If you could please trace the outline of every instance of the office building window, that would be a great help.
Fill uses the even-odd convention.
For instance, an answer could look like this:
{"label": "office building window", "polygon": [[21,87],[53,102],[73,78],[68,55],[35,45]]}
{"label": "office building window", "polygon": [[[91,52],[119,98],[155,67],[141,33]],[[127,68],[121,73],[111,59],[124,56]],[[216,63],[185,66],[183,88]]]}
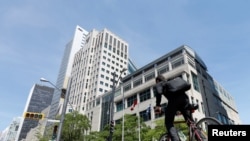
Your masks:
{"label": "office building window", "polygon": [[202,111],[205,115],[205,109],[202,101],[201,104]]}
{"label": "office building window", "polygon": [[123,106],[122,101],[120,101],[116,103],[116,106],[117,112],[123,110],[123,108],[122,104]]}
{"label": "office building window", "polygon": [[98,91],[103,92],[103,89],[101,88],[98,89],[100,90]]}
{"label": "office building window", "polygon": [[150,112],[146,110],[140,112],[140,116],[143,120],[144,122],[147,121],[151,120],[151,113],[150,115],[151,110]]}
{"label": "office building window", "polygon": [[140,92],[139,96],[140,98],[140,102],[146,101],[146,100],[150,99],[150,89],[147,89],[145,90],[141,92]]}
{"label": "office building window", "polygon": [[132,96],[127,99],[127,103],[128,107],[132,106],[132,105],[137,98],[137,102],[138,101],[137,96],[136,94]]}
{"label": "office building window", "polygon": [[196,104],[198,104],[198,110],[200,113],[200,108],[198,99],[196,99]]}
{"label": "office building window", "polygon": [[129,85],[124,86],[124,92],[125,92],[131,89],[131,84],[127,84]]}
{"label": "office building window", "polygon": [[169,71],[169,66],[167,65],[158,69],[158,74],[162,74],[168,71]]}
{"label": "office building window", "polygon": [[142,84],[142,78],[139,79],[135,81],[134,80],[133,87],[140,86],[138,85]]}
{"label": "office building window", "polygon": [[192,77],[193,86],[196,91],[200,92],[199,84],[197,74],[196,76],[193,72],[191,73]]}
{"label": "office building window", "polygon": [[184,60],[185,59],[181,58],[173,62],[172,63],[172,67],[173,69],[179,67],[177,66],[182,66],[180,65],[184,64]]}
{"label": "office building window", "polygon": [[155,78],[155,73],[153,71],[152,73],[145,75],[145,82],[146,82],[154,78]]}

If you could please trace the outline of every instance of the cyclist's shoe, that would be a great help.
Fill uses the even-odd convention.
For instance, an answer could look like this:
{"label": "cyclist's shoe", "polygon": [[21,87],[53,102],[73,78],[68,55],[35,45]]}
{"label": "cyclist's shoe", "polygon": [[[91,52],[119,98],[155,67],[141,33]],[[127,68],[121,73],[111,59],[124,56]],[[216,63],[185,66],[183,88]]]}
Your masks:
{"label": "cyclist's shoe", "polygon": [[190,103],[189,108],[192,113],[199,108],[199,105],[197,104],[191,104]]}

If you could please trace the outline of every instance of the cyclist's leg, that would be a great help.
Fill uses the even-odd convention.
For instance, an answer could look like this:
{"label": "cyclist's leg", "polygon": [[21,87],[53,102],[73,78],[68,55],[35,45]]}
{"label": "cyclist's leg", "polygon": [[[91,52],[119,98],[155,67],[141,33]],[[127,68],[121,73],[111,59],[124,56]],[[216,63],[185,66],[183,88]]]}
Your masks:
{"label": "cyclist's leg", "polygon": [[178,133],[177,132],[176,127],[175,129],[173,122],[174,124],[174,120],[177,109],[177,104],[176,104],[178,100],[177,101],[169,100],[169,102],[166,109],[165,114],[165,124],[168,132],[171,139],[171,141],[179,141]]}
{"label": "cyclist's leg", "polygon": [[189,127],[188,126],[189,130],[189,140],[191,139],[192,135],[192,130],[190,126],[190,124],[195,124],[194,121],[191,110],[190,111],[191,106],[190,108],[191,104],[190,105],[189,100],[187,96],[185,95],[183,95],[183,99],[182,104],[180,108],[180,112],[181,112],[186,122]]}
{"label": "cyclist's leg", "polygon": [[185,120],[185,121],[189,120],[193,122],[194,122],[194,120],[190,109],[190,105],[189,100],[187,95],[183,95],[182,102],[182,106],[181,104],[180,110]]}
{"label": "cyclist's leg", "polygon": [[188,126],[189,131],[188,129],[189,133],[188,131],[189,137],[189,141],[191,138],[192,134],[192,130],[190,126],[190,124],[195,124],[193,119],[192,114],[190,111],[191,110],[184,109],[182,109],[180,110]]}

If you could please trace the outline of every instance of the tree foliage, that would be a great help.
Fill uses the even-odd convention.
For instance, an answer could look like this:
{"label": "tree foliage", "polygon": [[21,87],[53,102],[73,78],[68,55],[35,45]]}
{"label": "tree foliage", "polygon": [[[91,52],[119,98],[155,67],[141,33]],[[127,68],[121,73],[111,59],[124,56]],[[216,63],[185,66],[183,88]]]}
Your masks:
{"label": "tree foliage", "polygon": [[[140,135],[141,140],[146,141],[152,141],[147,138],[150,138],[148,134],[149,130],[150,132],[150,127],[145,124],[142,120],[143,119],[138,119],[138,116],[126,114],[124,117],[124,141],[132,141],[139,140],[139,135]],[[109,125],[108,125],[104,127],[103,131],[99,132],[91,132],[88,136],[86,141],[105,141],[108,139],[109,135]],[[115,126],[112,138],[113,141],[121,141],[122,139],[122,133],[123,129],[122,128],[123,125],[122,120],[120,123],[116,123]],[[139,124],[138,120],[140,121],[140,130],[139,129]],[[140,132],[140,134],[139,134],[139,130]]]}
{"label": "tree foliage", "polygon": [[[138,119],[138,116],[128,114],[124,114],[124,132],[123,131],[123,122],[121,121],[115,124],[114,130],[112,138],[112,141],[121,141],[123,133],[124,133],[124,137],[124,141],[134,141],[139,140],[139,134],[140,136],[140,140],[143,141],[154,141],[158,140],[161,135],[166,132],[166,130],[164,122],[164,118],[158,119],[154,122],[155,127],[152,130],[151,127],[146,125],[142,119],[142,118]],[[111,125],[106,125],[103,130],[99,132],[95,131],[90,131],[91,129],[91,125],[89,119],[84,115],[80,114],[77,112],[72,112],[74,113],[69,113],[65,115],[65,117],[61,138],[64,141],[107,141],[108,138],[110,134],[109,127]],[[183,132],[187,137],[188,133],[188,129],[186,123],[180,123],[175,125],[179,130],[183,131]],[[45,135],[42,139],[40,136],[40,141],[46,141],[51,138],[51,134],[46,136]],[[140,128],[139,130],[139,125],[138,121],[140,121]],[[48,129],[51,130],[52,133],[52,129]]]}
{"label": "tree foliage", "polygon": [[65,141],[83,141],[85,136],[87,133],[87,132],[91,127],[89,119],[86,116],[86,115],[79,114],[77,111],[74,111],[74,112],[66,114],[63,126],[62,134],[61,138]]}
{"label": "tree foliage", "polygon": [[[52,139],[53,127],[55,125],[59,123],[55,123],[53,124],[49,125],[51,126],[46,127],[46,130],[44,134],[40,134],[42,133],[39,131],[37,131],[35,135],[38,140],[41,141],[48,141]],[[41,130],[41,128],[38,129]]]}

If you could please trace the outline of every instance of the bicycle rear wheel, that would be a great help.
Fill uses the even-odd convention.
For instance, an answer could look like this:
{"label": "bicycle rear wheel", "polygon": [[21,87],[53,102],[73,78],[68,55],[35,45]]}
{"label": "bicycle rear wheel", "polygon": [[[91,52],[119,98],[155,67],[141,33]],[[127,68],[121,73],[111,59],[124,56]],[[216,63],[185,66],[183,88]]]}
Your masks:
{"label": "bicycle rear wheel", "polygon": [[161,136],[159,139],[159,141],[170,141],[170,138],[169,138],[167,133],[166,133],[162,135]]}
{"label": "bicycle rear wheel", "polygon": [[208,137],[207,135],[208,129],[208,125],[221,125],[221,122],[216,119],[212,117],[206,117],[201,119],[196,123],[196,127],[197,127],[193,132],[192,130],[192,134],[191,141],[208,141]]}

